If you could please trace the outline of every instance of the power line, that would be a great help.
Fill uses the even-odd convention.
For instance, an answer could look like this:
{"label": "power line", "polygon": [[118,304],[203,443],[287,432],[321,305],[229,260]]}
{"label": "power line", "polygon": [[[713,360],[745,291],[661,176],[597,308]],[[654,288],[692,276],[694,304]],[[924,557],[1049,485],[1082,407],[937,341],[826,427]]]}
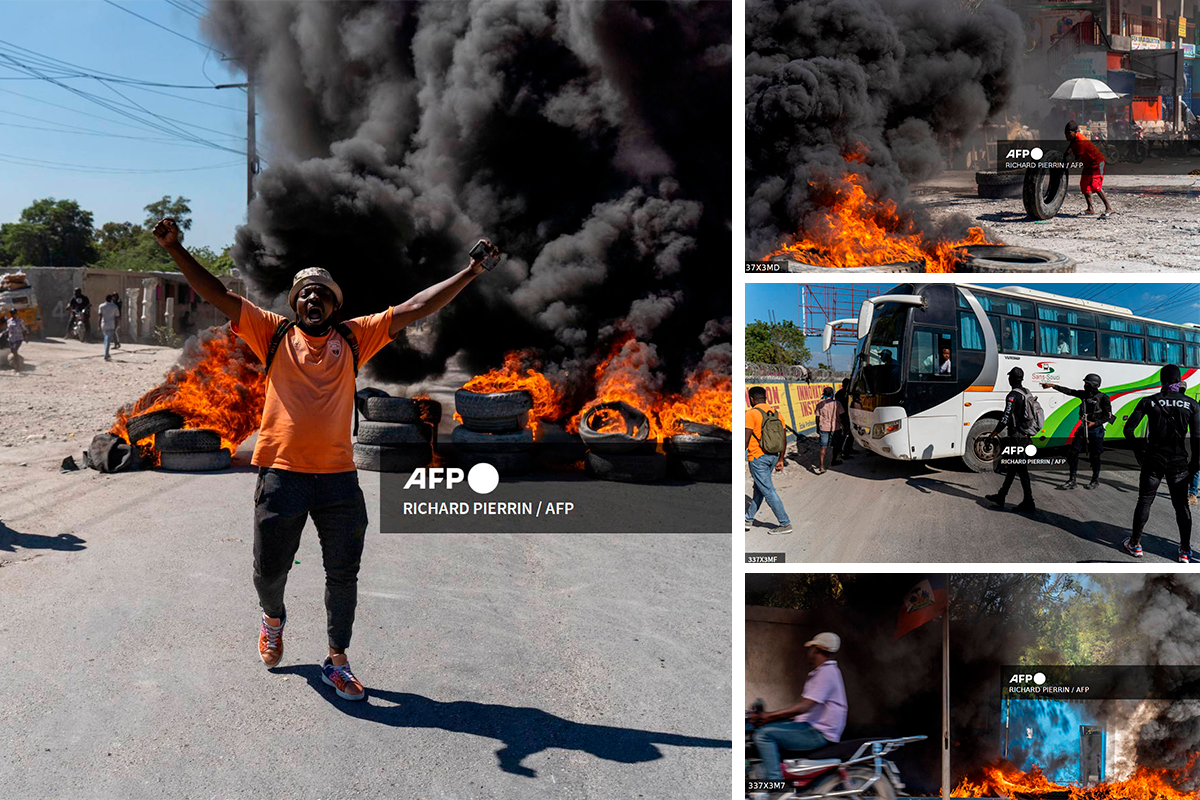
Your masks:
{"label": "power line", "polygon": [[[103,0],[108,4],[151,24],[169,33],[205,48],[209,47],[209,45],[194,39],[128,9],[121,6],[112,0]],[[228,57],[228,55],[219,50],[216,51]]]}
{"label": "power line", "polygon": [[106,174],[150,174],[188,172],[224,168],[243,164],[241,160],[232,161],[198,167],[157,169],[147,168],[122,168],[102,167],[41,160],[0,153],[0,162],[10,163],[22,166],[29,166],[41,169],[53,169],[66,171],[87,172]]}
{"label": "power line", "polygon": [[177,0],[164,0],[170,5],[197,20],[201,20],[203,17]]}

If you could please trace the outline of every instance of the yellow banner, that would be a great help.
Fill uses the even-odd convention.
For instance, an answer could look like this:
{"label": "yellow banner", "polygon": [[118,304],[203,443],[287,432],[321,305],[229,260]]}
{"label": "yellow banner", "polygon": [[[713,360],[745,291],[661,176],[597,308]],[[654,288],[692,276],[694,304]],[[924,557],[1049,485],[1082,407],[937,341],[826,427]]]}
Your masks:
{"label": "yellow banner", "polygon": [[[807,433],[815,429],[815,407],[822,395],[823,388],[827,386],[836,388],[833,383],[801,383],[786,381],[770,381],[756,380],[748,378],[746,382],[747,393],[751,386],[762,386],[767,392],[767,404],[777,412],[784,423],[799,433]],[[751,408],[748,393],[743,400],[747,409]]]}

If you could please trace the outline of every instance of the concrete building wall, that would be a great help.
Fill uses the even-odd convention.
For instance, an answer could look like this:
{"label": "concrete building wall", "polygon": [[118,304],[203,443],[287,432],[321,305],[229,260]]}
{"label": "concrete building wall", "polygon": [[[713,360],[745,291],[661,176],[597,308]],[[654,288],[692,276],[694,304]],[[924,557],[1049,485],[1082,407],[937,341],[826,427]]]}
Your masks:
{"label": "concrete building wall", "polygon": [[745,701],[747,708],[757,698],[763,699],[767,708],[780,708],[792,705],[798,701],[810,668],[804,643],[823,630],[802,611],[746,605]]}

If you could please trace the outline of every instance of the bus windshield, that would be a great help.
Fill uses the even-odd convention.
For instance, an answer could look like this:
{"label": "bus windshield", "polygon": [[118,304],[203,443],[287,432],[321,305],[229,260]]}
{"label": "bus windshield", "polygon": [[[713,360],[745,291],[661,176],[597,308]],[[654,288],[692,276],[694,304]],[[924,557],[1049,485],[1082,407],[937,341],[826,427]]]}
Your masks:
{"label": "bus windshield", "polygon": [[883,303],[876,307],[871,327],[867,335],[861,341],[855,362],[854,386],[856,391],[867,394],[893,394],[901,390],[901,374],[900,355],[909,305],[895,303]]}

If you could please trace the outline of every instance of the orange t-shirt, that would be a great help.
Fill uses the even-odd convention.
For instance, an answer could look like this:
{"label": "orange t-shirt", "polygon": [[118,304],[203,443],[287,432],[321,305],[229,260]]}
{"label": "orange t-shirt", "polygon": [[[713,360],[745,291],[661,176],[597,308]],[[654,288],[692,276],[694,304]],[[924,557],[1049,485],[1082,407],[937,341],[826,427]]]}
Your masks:
{"label": "orange t-shirt", "polygon": [[747,449],[747,462],[752,461],[764,455],[761,444],[763,414],[756,409],[772,410],[770,406],[764,403],[748,409],[745,415],[745,427],[751,430],[753,434]]}
{"label": "orange t-shirt", "polygon": [[[294,325],[280,344],[268,375],[264,408],[252,465],[306,473],[336,473],[356,470],[352,454],[351,433],[355,388],[353,356],[347,341],[335,330],[321,337],[310,337]],[[261,309],[243,297],[239,319],[231,327],[264,363],[273,334],[283,316]],[[392,340],[389,331],[392,315],[391,307],[383,312],[344,321],[358,340],[360,368]]]}

